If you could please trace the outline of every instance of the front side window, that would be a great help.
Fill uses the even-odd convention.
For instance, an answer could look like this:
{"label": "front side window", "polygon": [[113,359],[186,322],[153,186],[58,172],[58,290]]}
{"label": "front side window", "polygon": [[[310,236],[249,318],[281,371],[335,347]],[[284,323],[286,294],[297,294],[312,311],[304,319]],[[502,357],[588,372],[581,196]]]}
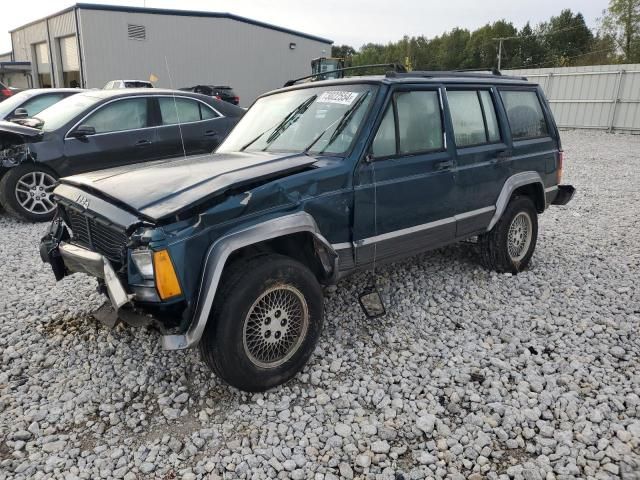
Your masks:
{"label": "front side window", "polygon": [[548,135],[548,128],[536,91],[501,91],[501,95],[503,100],[510,126],[513,139],[522,139],[542,137]]}
{"label": "front side window", "polygon": [[96,133],[107,133],[144,128],[148,126],[147,119],[147,98],[133,98],[129,99],[119,100],[104,106],[82,122],[81,124],[95,128]]}
{"label": "front side window", "polygon": [[486,90],[455,90],[446,92],[453,126],[456,147],[463,147],[495,142],[500,140],[500,136],[495,109],[490,92]]}
{"label": "front side window", "polygon": [[21,107],[26,109],[29,117],[33,117],[50,106],[65,98],[65,94],[52,94],[50,95],[43,95],[33,98],[29,100]]}
{"label": "front side window", "polygon": [[216,152],[259,151],[303,152],[341,155],[348,151],[355,140],[367,111],[377,91],[377,86],[366,84],[344,84],[346,85],[303,88],[283,92],[260,98],[247,112]]}
{"label": "front side window", "polygon": [[[443,138],[442,119],[438,95],[437,91],[410,91],[395,93],[392,100],[387,109],[372,145],[372,154],[377,158],[398,155],[405,155],[442,149],[444,145]],[[397,129],[394,116],[394,109],[397,114]]]}

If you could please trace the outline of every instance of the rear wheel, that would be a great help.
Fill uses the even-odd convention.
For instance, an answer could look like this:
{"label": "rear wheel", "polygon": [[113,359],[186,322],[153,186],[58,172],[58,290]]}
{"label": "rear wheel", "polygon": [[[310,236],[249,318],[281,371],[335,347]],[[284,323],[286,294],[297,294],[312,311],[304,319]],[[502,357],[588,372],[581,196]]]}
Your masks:
{"label": "rear wheel", "polygon": [[200,350],[203,360],[218,376],[231,385],[246,391],[262,391],[288,381],[305,365],[312,353],[321,333],[323,318],[323,297],[321,287],[312,272],[304,265],[288,257],[277,255],[263,255],[230,266],[221,282],[221,289],[216,296],[211,316],[200,343]]}
{"label": "rear wheel", "polygon": [[525,269],[529,264],[534,252],[537,241],[538,226],[537,219],[537,212],[533,201],[528,197],[521,196],[512,198],[499,221],[491,231],[479,237],[479,244],[482,263],[488,268],[500,272],[517,273]]}
{"label": "rear wheel", "polygon": [[36,164],[22,164],[8,170],[0,181],[0,201],[8,213],[17,218],[24,220],[38,222],[51,220],[55,213],[56,205],[52,198],[52,193],[57,183],[57,177],[51,171]]}

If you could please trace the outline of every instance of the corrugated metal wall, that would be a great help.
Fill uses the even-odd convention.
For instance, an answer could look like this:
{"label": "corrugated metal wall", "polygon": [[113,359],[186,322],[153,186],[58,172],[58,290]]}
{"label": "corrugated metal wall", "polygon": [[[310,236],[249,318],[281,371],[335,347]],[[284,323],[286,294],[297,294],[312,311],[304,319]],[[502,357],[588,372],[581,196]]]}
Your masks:
{"label": "corrugated metal wall", "polygon": [[560,127],[573,128],[586,128],[632,132],[640,132],[640,64],[625,64],[621,65],[609,65],[519,70],[509,70],[504,73],[526,76],[530,80],[541,85],[551,105],[556,122]]}
{"label": "corrugated metal wall", "polygon": [[[86,86],[99,88],[112,79],[148,79],[152,74],[159,78],[156,86],[176,88],[202,84],[231,85],[240,97],[242,105],[246,106],[265,91],[281,87],[286,80],[310,74],[310,62],[312,58],[330,55],[330,44],[230,19],[164,15],[143,13],[103,11],[79,9],[79,18]],[[128,39],[128,24],[145,26],[146,40]],[[290,49],[290,43],[295,43],[295,49]]]}
{"label": "corrugated metal wall", "polygon": [[[31,62],[33,67],[34,86],[37,87],[37,78],[38,72],[35,66],[34,51],[34,45],[43,42],[47,42],[47,50],[51,67],[52,81],[55,88],[63,85],[62,70],[62,66],[59,41],[60,37],[63,37],[76,34],[75,18],[74,11],[72,10],[60,15],[43,20],[12,32],[12,39],[14,55],[14,60],[20,62],[24,61]],[[48,23],[48,33],[47,30],[47,21]]]}

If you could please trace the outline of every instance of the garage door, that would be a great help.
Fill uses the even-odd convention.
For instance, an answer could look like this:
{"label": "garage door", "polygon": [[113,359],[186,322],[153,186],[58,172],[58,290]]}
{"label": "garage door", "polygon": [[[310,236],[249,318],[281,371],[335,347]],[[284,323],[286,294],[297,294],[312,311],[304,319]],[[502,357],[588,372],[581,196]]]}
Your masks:
{"label": "garage door", "polygon": [[75,36],[66,37],[60,38],[60,45],[62,65],[64,72],[77,71],[79,70],[79,65],[78,44]]}
{"label": "garage door", "polygon": [[35,50],[37,70],[41,74],[50,72],[50,63],[46,41],[42,43],[39,43],[34,46]]}

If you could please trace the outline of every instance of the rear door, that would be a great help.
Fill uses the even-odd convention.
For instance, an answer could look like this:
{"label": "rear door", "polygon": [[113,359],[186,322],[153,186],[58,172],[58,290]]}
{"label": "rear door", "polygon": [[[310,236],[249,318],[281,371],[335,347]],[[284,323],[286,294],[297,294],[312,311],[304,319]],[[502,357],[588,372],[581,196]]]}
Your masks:
{"label": "rear door", "polygon": [[226,135],[226,123],[222,114],[203,102],[194,98],[178,96],[156,97],[159,117],[158,138],[159,153],[164,157],[210,153],[219,145]]}
{"label": "rear door", "polygon": [[457,164],[456,184],[455,188],[457,224],[456,229],[456,237],[463,237],[483,229],[489,224],[494,212],[494,206],[499,193],[511,170],[512,154],[509,144],[508,132],[499,121],[495,88],[482,86],[447,86],[447,101],[451,119]]}
{"label": "rear door", "polygon": [[447,243],[453,240],[455,232],[454,209],[452,198],[454,187],[454,168],[453,153],[447,144],[442,107],[442,89],[437,87],[400,86],[391,93],[371,145],[368,159],[360,161],[354,181],[354,238],[357,265],[362,266],[378,260],[403,256]]}
{"label": "rear door", "polygon": [[552,189],[556,182],[556,174],[559,148],[559,136],[551,117],[551,112],[547,109],[541,92],[537,86],[531,87],[505,88],[499,89],[506,116],[509,124],[513,146],[513,156],[510,165],[510,173],[514,174],[525,171],[535,171],[539,173],[547,189]]}
{"label": "rear door", "polygon": [[89,126],[95,128],[96,134],[80,138],[75,138],[69,135],[73,128],[66,135],[64,141],[64,148],[65,156],[71,170],[75,173],[96,170],[133,163],[148,161],[158,157],[156,146],[156,128],[152,125],[151,106],[149,97],[126,97],[103,104],[79,122],[76,126]]}

